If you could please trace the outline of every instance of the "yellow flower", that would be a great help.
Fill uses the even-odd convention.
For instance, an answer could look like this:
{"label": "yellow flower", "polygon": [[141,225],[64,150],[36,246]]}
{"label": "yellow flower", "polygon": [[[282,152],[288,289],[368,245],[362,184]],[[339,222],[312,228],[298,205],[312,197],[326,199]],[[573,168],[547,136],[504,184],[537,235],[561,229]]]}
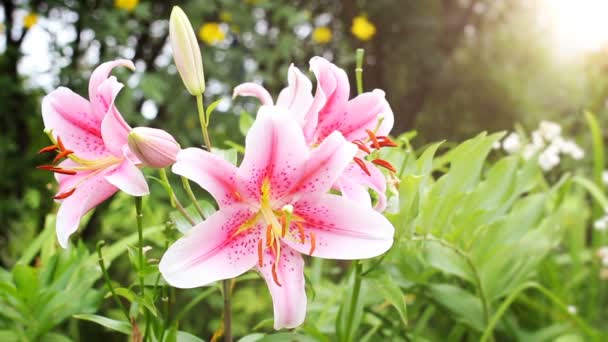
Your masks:
{"label": "yellow flower", "polygon": [[139,4],[139,0],[115,0],[114,2],[114,6],[119,9],[130,11],[133,11],[138,4]]}
{"label": "yellow flower", "polygon": [[219,16],[220,20],[224,22],[231,22],[233,17],[232,18],[232,13],[227,11],[220,11]]}
{"label": "yellow flower", "polygon": [[332,37],[332,31],[327,27],[318,27],[313,31],[312,36],[313,41],[314,41],[321,44],[325,44],[331,41]]}
{"label": "yellow flower", "polygon": [[23,22],[23,24],[26,29],[30,29],[32,27],[37,23],[38,19],[38,15],[34,13],[29,13],[24,17]]}
{"label": "yellow flower", "polygon": [[210,45],[213,45],[225,39],[225,34],[221,28],[219,23],[215,22],[209,22],[211,23],[206,23],[201,26],[199,30],[198,35],[199,39]]}
{"label": "yellow flower", "polygon": [[366,41],[370,40],[374,36],[376,32],[376,28],[374,24],[369,21],[365,16],[358,16],[353,19],[351,31],[359,40]]}

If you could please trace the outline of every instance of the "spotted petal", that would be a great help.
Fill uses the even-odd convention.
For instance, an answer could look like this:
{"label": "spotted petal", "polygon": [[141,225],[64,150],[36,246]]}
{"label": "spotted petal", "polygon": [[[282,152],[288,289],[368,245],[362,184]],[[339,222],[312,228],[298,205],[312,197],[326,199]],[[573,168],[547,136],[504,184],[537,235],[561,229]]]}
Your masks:
{"label": "spotted petal", "polygon": [[[57,213],[56,230],[59,243],[63,248],[67,247],[69,238],[78,228],[80,220],[82,216],[115,193],[118,189],[106,180],[103,173],[102,173],[85,178],[79,177],[76,178],[72,177],[69,181],[76,181],[85,180],[78,185],[74,193],[65,199],[61,200],[61,205]],[[75,184],[63,184],[60,188],[60,193],[69,189],[65,186],[72,186]]]}
{"label": "spotted petal", "polygon": [[[296,239],[284,239],[285,243],[299,252],[322,258],[351,260],[375,257],[387,251],[392,245],[393,241],[394,229],[390,222],[382,215],[368,206],[359,204],[339,196],[327,194],[320,197],[306,197],[294,204],[294,214],[303,219],[302,225],[306,236],[304,243]],[[296,237],[298,233],[297,225],[292,223],[290,232]],[[314,234],[315,245],[311,255],[312,245],[311,233]]]}
{"label": "spotted petal", "polygon": [[159,270],[170,285],[181,288],[190,288],[207,285],[213,282],[238,276],[255,266],[258,260],[257,251],[257,243],[260,237],[261,228],[254,225],[238,234],[235,233],[254,216],[255,212],[245,205],[239,204],[222,208],[203,222],[195,226],[167,250],[159,264]]}
{"label": "spotted petal", "polygon": [[267,179],[270,183],[272,198],[280,198],[290,189],[300,177],[305,162],[309,153],[300,127],[294,119],[289,116],[284,108],[271,106],[262,106],[253,125],[246,136],[246,153],[237,173],[238,188],[241,194],[250,200],[257,201],[260,196],[260,192],[263,182]]}
{"label": "spotted petal", "polygon": [[236,186],[236,176],[237,168],[233,165],[220,157],[198,148],[187,148],[178,153],[176,162],[172,167],[172,172],[192,180],[212,195],[221,207],[240,201]]}
{"label": "spotted petal", "polygon": [[294,328],[302,324],[305,318],[307,303],[307,299],[305,290],[304,267],[304,262],[300,253],[294,250],[281,242],[279,262],[276,266],[276,281],[272,270],[275,264],[275,256],[270,250],[266,250],[263,256],[263,265],[258,267],[259,271],[264,278],[270,291],[272,297],[274,312],[274,329],[289,329]]}

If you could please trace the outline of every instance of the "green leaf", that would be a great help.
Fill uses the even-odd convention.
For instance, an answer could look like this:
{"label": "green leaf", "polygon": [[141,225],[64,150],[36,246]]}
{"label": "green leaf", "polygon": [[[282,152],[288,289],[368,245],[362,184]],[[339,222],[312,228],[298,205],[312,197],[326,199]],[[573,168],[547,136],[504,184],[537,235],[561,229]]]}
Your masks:
{"label": "green leaf", "polygon": [[204,342],[204,340],[197,337],[189,333],[182,331],[178,331],[176,341],[179,342]]}
{"label": "green leaf", "polygon": [[206,126],[208,126],[209,125],[211,116],[214,111],[219,104],[221,103],[222,99],[222,98],[219,99],[213,102],[207,107],[206,112]]}
{"label": "green leaf", "polygon": [[254,120],[248,112],[242,111],[239,117],[239,130],[243,136],[246,136],[250,128],[253,124]]}
{"label": "green leaf", "polygon": [[484,325],[482,305],[480,300],[469,292],[455,286],[447,284],[436,284],[430,286],[430,296],[456,315],[456,319],[472,327],[479,332],[483,331]]}
{"label": "green leaf", "polygon": [[14,282],[20,297],[27,301],[31,301],[37,296],[39,285],[39,281],[38,276],[35,269],[31,267],[24,265],[19,264],[14,266],[12,273]]}
{"label": "green leaf", "polygon": [[131,324],[128,322],[112,319],[102,316],[91,314],[78,314],[73,316],[74,318],[87,321],[93,322],[112,330],[125,334],[130,335],[132,330]]}
{"label": "green leaf", "polygon": [[401,319],[404,326],[407,326],[407,309],[405,300],[404,295],[401,289],[394,281],[390,275],[386,275],[383,278],[374,280],[373,284],[379,292],[397,311]]}
{"label": "green leaf", "polygon": [[58,333],[52,333],[52,332],[46,334],[40,338],[40,342],[71,342],[72,340],[66,336]]}

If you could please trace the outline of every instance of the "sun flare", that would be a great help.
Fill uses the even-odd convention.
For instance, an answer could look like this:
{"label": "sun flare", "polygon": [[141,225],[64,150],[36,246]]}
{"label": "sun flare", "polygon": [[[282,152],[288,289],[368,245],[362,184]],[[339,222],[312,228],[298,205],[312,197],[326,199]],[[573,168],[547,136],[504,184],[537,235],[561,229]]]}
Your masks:
{"label": "sun flare", "polygon": [[606,20],[608,13],[608,1],[604,0],[542,0],[541,14],[548,20],[560,50],[564,53],[570,55],[574,55],[587,52],[597,51],[607,45],[608,41],[608,20]]}

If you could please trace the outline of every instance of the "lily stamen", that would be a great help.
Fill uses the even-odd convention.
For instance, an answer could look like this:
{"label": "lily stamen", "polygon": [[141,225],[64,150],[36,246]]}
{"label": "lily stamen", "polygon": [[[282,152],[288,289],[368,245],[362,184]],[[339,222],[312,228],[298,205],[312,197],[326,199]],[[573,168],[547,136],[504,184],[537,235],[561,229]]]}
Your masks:
{"label": "lily stamen", "polygon": [[356,157],[354,157],[353,160],[368,176],[371,176],[371,174],[369,170],[365,164],[360,158]]}
{"label": "lily stamen", "polygon": [[385,160],[381,159],[375,159],[371,162],[373,163],[380,166],[385,168],[392,172],[396,172],[397,171],[393,165],[389,162]]}
{"label": "lily stamen", "polygon": [[74,186],[73,188],[63,193],[58,194],[52,197],[54,199],[64,199],[70,196],[75,192],[76,188]]}

